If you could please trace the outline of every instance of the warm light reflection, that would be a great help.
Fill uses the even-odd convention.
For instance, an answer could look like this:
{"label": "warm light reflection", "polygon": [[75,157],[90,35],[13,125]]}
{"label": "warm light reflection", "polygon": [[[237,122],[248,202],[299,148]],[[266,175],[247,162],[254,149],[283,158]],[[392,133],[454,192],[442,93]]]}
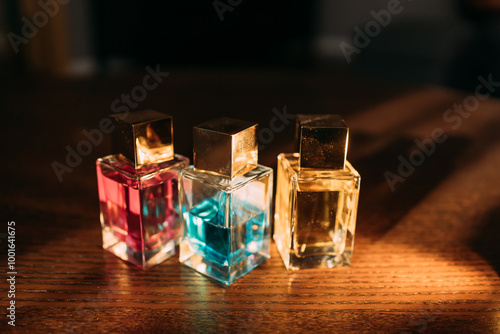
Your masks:
{"label": "warm light reflection", "polygon": [[162,145],[155,147],[151,147],[149,141],[144,137],[137,137],[136,140],[136,153],[138,162],[140,166],[152,163],[156,163],[166,161],[172,159],[174,155],[173,146],[172,144],[168,145]]}

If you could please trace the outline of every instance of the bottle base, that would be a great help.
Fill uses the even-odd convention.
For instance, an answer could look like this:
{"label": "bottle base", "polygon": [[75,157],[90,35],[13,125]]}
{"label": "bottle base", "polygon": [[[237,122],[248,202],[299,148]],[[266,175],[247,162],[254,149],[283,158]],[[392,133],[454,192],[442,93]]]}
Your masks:
{"label": "bottle base", "polygon": [[252,253],[237,264],[233,265],[226,265],[226,266],[215,263],[200,255],[192,251],[188,240],[183,240],[180,245],[180,253],[181,255],[180,262],[202,274],[218,281],[226,285],[230,285],[238,279],[242,277],[262,263],[271,257],[261,252]]}
{"label": "bottle base", "polygon": [[176,245],[174,239],[153,250],[143,251],[138,251],[128,246],[125,242],[117,240],[113,235],[109,236],[104,235],[103,244],[103,249],[113,254],[119,258],[136,266],[144,270],[146,270],[163,262],[176,254]]}
{"label": "bottle base", "polygon": [[305,257],[299,257],[291,252],[290,254],[287,269],[292,270],[312,269],[329,268],[335,268],[340,267],[349,266],[351,262],[351,252],[344,252],[344,253],[335,255],[327,254],[323,254],[313,255]]}

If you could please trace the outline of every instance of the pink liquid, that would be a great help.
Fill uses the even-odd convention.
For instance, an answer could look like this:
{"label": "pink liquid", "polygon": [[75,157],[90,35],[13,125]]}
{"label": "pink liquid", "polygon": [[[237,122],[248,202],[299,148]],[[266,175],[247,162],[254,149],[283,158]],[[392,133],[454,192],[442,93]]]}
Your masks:
{"label": "pink liquid", "polygon": [[[104,247],[124,259],[143,267],[149,267],[148,259],[153,257],[167,245],[172,248],[177,242],[181,232],[181,222],[178,212],[178,193],[177,184],[178,170],[189,163],[186,158],[181,159],[177,158],[169,162],[140,169],[136,171],[116,156],[110,156],[98,160],[97,167],[98,186],[101,212],[101,220],[103,231]],[[112,248],[119,244],[126,245],[126,251],[122,251],[125,247]]]}

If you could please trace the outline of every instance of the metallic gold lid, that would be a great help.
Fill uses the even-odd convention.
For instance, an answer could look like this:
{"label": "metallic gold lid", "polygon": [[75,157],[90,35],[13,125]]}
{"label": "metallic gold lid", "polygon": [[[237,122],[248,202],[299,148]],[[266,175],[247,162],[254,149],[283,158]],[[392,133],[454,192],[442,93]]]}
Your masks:
{"label": "metallic gold lid", "polygon": [[299,152],[300,148],[300,126],[302,122],[306,122],[320,119],[327,118],[341,119],[342,118],[338,115],[326,114],[297,114],[296,117],[295,142],[294,140],[294,152]]}
{"label": "metallic gold lid", "polygon": [[144,110],[123,114],[109,115],[115,125],[115,129],[112,134],[112,149],[114,154],[121,154],[130,160],[136,169],[140,168],[149,164],[165,162],[174,158],[173,139],[173,126],[172,117],[153,110]]}
{"label": "metallic gold lid", "polygon": [[257,123],[222,117],[198,125],[193,128],[193,157],[195,169],[231,178],[241,175],[257,167],[258,155],[258,148],[256,134]]}
{"label": "metallic gold lid", "polygon": [[297,132],[300,133],[299,138],[300,168],[344,169],[347,151],[349,129],[340,115],[297,115]]}

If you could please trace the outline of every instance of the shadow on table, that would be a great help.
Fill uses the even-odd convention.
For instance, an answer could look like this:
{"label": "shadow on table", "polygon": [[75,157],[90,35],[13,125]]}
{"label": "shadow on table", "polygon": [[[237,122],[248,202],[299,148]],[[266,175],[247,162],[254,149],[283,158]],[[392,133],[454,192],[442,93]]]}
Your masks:
{"label": "shadow on table", "polygon": [[[401,218],[437,186],[443,180],[456,169],[455,162],[461,155],[470,143],[470,139],[463,137],[450,137],[443,143],[437,144],[434,152],[428,156],[426,154],[424,161],[418,166],[412,166],[414,170],[405,177],[399,178],[398,166],[402,163],[399,159],[409,161],[408,157],[413,151],[418,149],[414,142],[415,138],[400,137],[393,140],[389,146],[367,157],[359,159],[353,161],[353,165],[357,168],[362,178],[357,230],[364,236],[374,240],[378,240],[394,227]],[[358,141],[358,147],[361,141],[368,141],[373,139],[366,137],[364,139],[354,138],[353,141]]]}
{"label": "shadow on table", "polygon": [[[500,123],[493,121],[483,125],[474,132],[480,134],[473,137],[457,136],[451,136],[443,143],[437,144],[435,152],[426,158],[422,164],[416,167],[412,174],[404,178],[404,182],[394,182],[394,193],[384,175],[388,170],[396,175],[400,156],[407,160],[410,153],[415,149],[414,138],[401,137],[394,140],[385,148],[376,152],[370,156],[353,161],[353,164],[361,174],[362,180],[357,230],[359,235],[375,241],[379,240],[395,226],[413,208],[453,173],[459,170],[465,170],[492,151],[491,148],[500,142],[498,134]],[[497,239],[500,234],[500,207],[487,214],[485,222],[476,224],[475,234],[469,243],[477,253],[489,262],[496,272],[500,274],[500,244]],[[375,139],[365,136],[352,139],[358,141],[358,146]],[[421,226],[422,230],[433,226]],[[409,238],[408,241],[418,239]]]}
{"label": "shadow on table", "polygon": [[472,238],[471,243],[472,248],[488,262],[500,276],[500,244],[497,237],[500,235],[500,202],[497,208],[496,208],[488,214],[484,223],[476,235]]}

